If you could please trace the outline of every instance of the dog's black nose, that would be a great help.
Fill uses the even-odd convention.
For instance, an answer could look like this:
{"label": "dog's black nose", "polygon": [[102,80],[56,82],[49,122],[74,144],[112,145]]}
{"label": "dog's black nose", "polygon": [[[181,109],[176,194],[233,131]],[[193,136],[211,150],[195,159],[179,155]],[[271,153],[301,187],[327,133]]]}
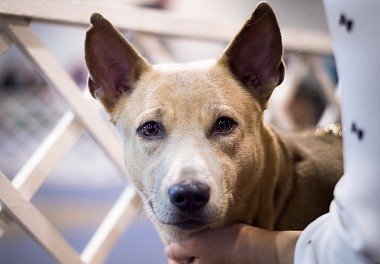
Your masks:
{"label": "dog's black nose", "polygon": [[199,182],[187,182],[185,183],[181,183],[171,186],[168,190],[169,197],[171,202],[178,208],[182,210],[190,213],[195,211],[199,209],[205,205],[209,201],[210,195],[210,187],[206,184]]}

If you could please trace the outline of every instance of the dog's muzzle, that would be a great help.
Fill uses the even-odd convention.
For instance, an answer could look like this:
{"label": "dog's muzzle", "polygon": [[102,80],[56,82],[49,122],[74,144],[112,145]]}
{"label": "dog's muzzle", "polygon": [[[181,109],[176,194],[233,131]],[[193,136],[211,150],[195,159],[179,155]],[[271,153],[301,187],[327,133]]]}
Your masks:
{"label": "dog's muzzle", "polygon": [[168,188],[168,195],[171,203],[178,211],[178,216],[177,220],[170,223],[172,225],[176,227],[184,230],[188,230],[197,229],[205,225],[204,217],[202,217],[202,208],[209,202],[210,196],[210,189],[209,185],[201,182],[195,181],[187,181],[175,184]]}

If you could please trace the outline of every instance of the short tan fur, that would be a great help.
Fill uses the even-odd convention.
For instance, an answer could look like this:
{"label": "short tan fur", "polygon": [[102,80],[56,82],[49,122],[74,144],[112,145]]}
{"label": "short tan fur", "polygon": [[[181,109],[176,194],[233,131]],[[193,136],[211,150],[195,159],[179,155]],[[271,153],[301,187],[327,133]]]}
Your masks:
{"label": "short tan fur", "polygon": [[[282,47],[280,30],[273,11],[268,4],[262,2],[218,60],[197,62],[188,64],[150,65],[121,35],[108,21],[98,14],[91,16],[91,26],[87,33],[85,45],[86,61],[90,75],[89,88],[93,96],[101,101],[110,115],[110,119],[117,127],[123,140],[128,177],[138,190],[153,221],[156,225],[164,241],[180,239],[204,228],[217,228],[237,222],[241,222],[272,230],[300,230],[317,217],[327,212],[333,196],[333,188],[343,173],[341,139],[332,135],[317,136],[311,131],[287,135],[281,134],[263,120],[263,113],[274,88],[282,82],[285,70],[282,60]],[[168,192],[171,186],[184,182],[200,182],[209,187],[209,198],[202,208],[194,212],[183,212],[174,205]],[[199,223],[193,227],[180,225],[184,220]],[[218,122],[222,122],[222,128],[227,131],[220,131]]]}

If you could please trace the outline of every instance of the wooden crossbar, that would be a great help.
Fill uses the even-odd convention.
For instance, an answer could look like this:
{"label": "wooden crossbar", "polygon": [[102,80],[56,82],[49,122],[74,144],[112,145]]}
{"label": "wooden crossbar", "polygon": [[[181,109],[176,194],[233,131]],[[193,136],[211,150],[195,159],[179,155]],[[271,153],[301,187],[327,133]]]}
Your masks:
{"label": "wooden crossbar", "polygon": [[[12,181],[13,186],[17,189],[25,200],[29,201],[34,195],[45,181],[51,172],[63,157],[63,156],[73,145],[83,130],[83,126],[76,121],[74,115],[69,110],[62,118],[54,129],[33,154]],[[8,215],[2,210],[0,210],[0,239],[7,227],[12,222]]]}
{"label": "wooden crossbar", "polygon": [[[46,0],[2,0],[0,3],[0,14],[31,19],[37,21],[84,26],[89,26],[89,19],[92,13],[97,12],[102,13],[105,17],[109,18],[116,27],[122,29],[151,34],[156,34],[164,36],[185,38],[223,42],[229,42],[233,37],[240,30],[241,24],[230,25],[223,21],[198,20],[184,17],[169,11],[155,10],[127,5],[118,4],[116,8],[114,5],[80,1],[74,3],[69,1],[55,0],[49,0],[47,5]],[[282,29],[285,49],[309,53],[326,54],[332,54],[332,47],[330,39],[327,33],[319,32],[310,32],[310,30],[295,29],[286,27]],[[306,43],[303,41],[313,35],[313,41]]]}
{"label": "wooden crossbar", "polygon": [[103,263],[111,250],[120,237],[125,231],[130,223],[137,214],[137,208],[139,207],[140,201],[139,197],[133,187],[127,186],[122,193],[93,236],[81,254],[81,258],[84,263],[90,263],[92,264]]}
{"label": "wooden crossbar", "polygon": [[12,184],[2,172],[0,172],[0,200],[9,210],[16,221],[37,241],[54,257],[61,263],[82,264],[82,262],[78,254],[70,245],[59,232],[33,205],[23,198],[19,192],[12,186]]}
{"label": "wooden crossbar", "polygon": [[11,45],[12,43],[9,39],[0,28],[0,56],[6,52]]}
{"label": "wooden crossbar", "polygon": [[30,27],[28,22],[23,19],[6,19],[0,18],[0,25],[2,25],[5,32],[18,47],[20,50],[34,65],[41,75],[61,96],[74,112],[78,119],[83,124],[94,139],[105,152],[110,159],[115,163],[120,171],[124,173],[125,169],[122,157],[123,151],[119,140],[104,119],[100,115],[97,110],[90,106],[83,96],[79,88],[71,77],[56,58],[43,44],[35,33]]}
{"label": "wooden crossbar", "polygon": [[58,124],[50,134],[33,154],[12,181],[13,186],[18,190],[25,199],[30,200],[45,181],[54,168],[56,167],[63,157],[66,152],[70,149],[79,137],[83,129],[82,124],[77,121],[73,113],[67,112],[61,119]]}
{"label": "wooden crossbar", "polygon": [[0,201],[0,238],[2,237],[6,230],[12,222],[12,220],[6,211],[5,205],[3,205]]}
{"label": "wooden crossbar", "polygon": [[[28,22],[23,19],[8,18],[4,19],[0,18],[0,24],[7,36],[3,38],[4,46],[9,46],[9,38],[18,46],[21,51],[37,68],[46,80],[63,98],[75,113],[68,111],[62,118],[55,128],[23,167],[13,180],[13,185],[4,185],[4,190],[9,189],[8,193],[13,194],[13,199],[17,195],[23,197],[23,205],[29,210],[34,207],[28,202],[61,159],[66,151],[68,151],[85,128],[105,152],[114,164],[124,173],[124,168],[121,145],[114,133],[100,115],[93,103],[88,102],[72,79],[50,51],[46,49],[30,27]],[[101,263],[105,260],[112,248],[134,216],[140,200],[134,188],[126,187],[96,232],[83,253],[83,261],[91,263]],[[56,258],[61,261],[62,257],[58,247],[49,247],[38,235],[39,230],[34,230],[35,226],[29,226],[24,223],[30,219],[19,218],[24,216],[15,211],[13,206],[9,206],[11,201],[4,198],[1,202],[7,206],[8,210],[0,209],[2,213],[0,219],[0,235],[13,219],[17,221]],[[59,244],[64,244],[65,251],[69,254],[63,263],[82,263],[76,251],[70,253],[71,247],[67,242],[56,236],[57,231],[53,230],[49,235],[53,239],[57,239]],[[39,213],[38,218],[40,222],[50,222]],[[7,213],[12,214],[10,220]]]}
{"label": "wooden crossbar", "polygon": [[48,5],[46,0],[35,0],[31,1],[25,0],[2,0],[0,3],[0,14],[9,15],[33,19],[35,21],[51,22],[65,24],[85,26],[89,26],[89,19],[92,13],[97,12],[101,13],[108,18],[112,18],[113,24],[119,28],[124,29],[141,32],[158,34],[167,36],[184,37],[195,39],[199,39],[219,41],[229,41],[240,25],[235,28],[230,26],[224,26],[222,31],[220,23],[193,20],[180,17],[173,13],[166,11],[160,11],[126,5],[113,6],[109,4],[104,4],[81,1],[76,2],[57,0],[49,0]]}

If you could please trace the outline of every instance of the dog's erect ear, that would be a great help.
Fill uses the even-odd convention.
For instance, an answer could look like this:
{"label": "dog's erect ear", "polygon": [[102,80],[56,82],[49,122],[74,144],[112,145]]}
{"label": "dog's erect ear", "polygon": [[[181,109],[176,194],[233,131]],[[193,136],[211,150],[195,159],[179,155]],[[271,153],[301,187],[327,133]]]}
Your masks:
{"label": "dog's erect ear", "polygon": [[222,63],[226,63],[236,78],[244,84],[260,102],[265,107],[267,101],[271,95],[274,88],[282,82],[284,77],[284,66],[281,59],[283,50],[280,30],[274,13],[270,6],[266,3],[262,2],[258,6],[250,19],[245,24],[241,30],[227,48],[221,59]]}
{"label": "dog's erect ear", "polygon": [[112,111],[115,105],[122,95],[130,93],[133,87],[134,83],[144,71],[149,67],[147,63],[112,25],[112,24],[100,15],[95,13],[91,17],[91,26],[87,32],[85,43],[85,59],[90,75],[88,85],[92,96],[100,100],[106,108],[108,112]]}

